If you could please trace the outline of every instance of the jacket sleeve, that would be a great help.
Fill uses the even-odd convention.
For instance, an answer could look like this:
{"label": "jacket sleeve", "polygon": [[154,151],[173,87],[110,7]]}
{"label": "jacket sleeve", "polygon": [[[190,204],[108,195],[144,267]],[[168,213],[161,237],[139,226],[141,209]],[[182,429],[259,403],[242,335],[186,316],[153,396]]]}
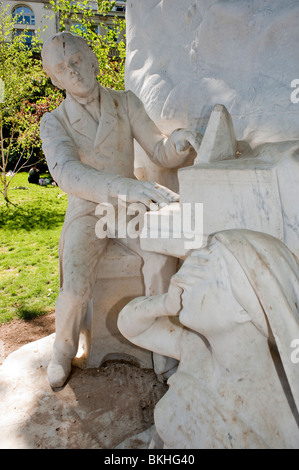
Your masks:
{"label": "jacket sleeve", "polygon": [[162,133],[151,119],[146,112],[143,104],[139,98],[130,90],[127,93],[127,107],[133,135],[136,140],[154,163],[162,167],[171,168],[176,168],[183,165],[183,164],[190,154],[189,150],[178,152],[175,147],[172,134],[168,137]]}
{"label": "jacket sleeve", "polygon": [[96,203],[107,202],[109,197],[109,190],[111,183],[119,176],[104,171],[100,171],[86,164],[82,163],[76,148],[75,144],[59,120],[52,112],[44,115],[41,121],[40,128],[40,135],[42,142],[42,147],[45,154],[49,170],[53,178],[61,189],[67,193]]}

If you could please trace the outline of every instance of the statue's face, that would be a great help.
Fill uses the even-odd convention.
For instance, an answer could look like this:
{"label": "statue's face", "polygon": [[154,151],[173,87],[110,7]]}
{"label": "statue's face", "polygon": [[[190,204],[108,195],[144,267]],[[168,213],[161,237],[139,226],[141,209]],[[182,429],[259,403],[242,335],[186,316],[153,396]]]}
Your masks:
{"label": "statue's face", "polygon": [[70,39],[67,37],[63,37],[56,41],[56,42],[50,50],[48,60],[53,74],[62,89],[64,89],[75,97],[80,98],[87,98],[94,88],[96,83],[96,76],[92,60],[85,47],[78,41]]}
{"label": "statue's face", "polygon": [[[189,257],[186,266],[186,280],[184,283],[184,291],[182,297],[182,309],[180,313],[180,322],[189,328],[196,331],[205,336],[209,339],[213,336],[224,333],[226,331],[233,331],[236,324],[236,316],[242,308],[235,298],[231,290],[230,281],[226,266],[217,246],[215,245],[208,248],[202,248],[196,257]],[[181,269],[181,276],[184,276],[184,264]]]}
{"label": "statue's face", "polygon": [[196,251],[190,256],[186,260],[178,273],[181,279],[181,284],[184,289],[182,296],[182,309],[180,313],[180,320],[182,324],[194,330],[210,339],[226,333],[236,334],[236,329],[244,323],[251,322],[266,338],[270,334],[266,318],[261,304],[261,300],[253,288],[245,272],[233,254],[226,248],[215,241],[209,246]]}

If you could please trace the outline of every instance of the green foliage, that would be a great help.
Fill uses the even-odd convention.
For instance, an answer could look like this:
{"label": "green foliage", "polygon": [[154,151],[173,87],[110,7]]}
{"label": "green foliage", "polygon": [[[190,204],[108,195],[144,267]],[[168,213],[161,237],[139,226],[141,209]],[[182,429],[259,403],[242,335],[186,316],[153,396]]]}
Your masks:
{"label": "green foliage", "polygon": [[14,22],[11,16],[7,14],[7,7],[0,10],[0,77],[4,85],[4,99],[0,106],[1,118],[4,124],[16,124],[17,120],[15,114],[23,100],[30,97],[38,88],[40,80],[41,70],[38,62],[33,56],[34,48],[28,48],[25,43],[25,39],[26,31],[23,35],[17,36],[14,35]]}
{"label": "green foliage", "polygon": [[99,81],[103,86],[116,89],[124,89],[124,72],[126,49],[125,40],[125,20],[117,17],[112,18],[109,25],[101,19],[100,15],[104,16],[111,11],[115,3],[104,0],[98,0],[98,11],[93,10],[89,0],[84,0],[75,4],[64,0],[50,0],[50,4],[53,11],[59,14],[61,31],[68,30],[84,38],[97,56],[100,70]]}
{"label": "green foliage", "polygon": [[[55,88],[43,70],[39,55],[41,46],[38,37],[33,43],[33,47],[29,48],[25,43],[26,29],[23,35],[14,36],[14,25],[15,21],[1,5],[0,18],[0,180],[4,199],[9,203],[8,188],[12,180],[6,176],[8,170],[15,172],[32,164],[44,158],[39,137],[39,128],[40,120],[43,114],[56,108],[64,98],[63,92]],[[105,0],[98,0],[98,11],[93,10],[88,0],[75,3],[64,0],[50,0],[50,4],[54,13],[59,15],[61,30],[69,30],[78,35],[83,36],[98,57],[100,69],[99,81],[103,86],[118,89],[124,89],[124,72],[126,48],[125,43],[125,20],[109,15],[109,26],[103,19],[111,10],[115,3]]]}
{"label": "green foliage", "polygon": [[[40,119],[45,112],[55,109],[65,96],[53,86],[43,70],[39,56],[40,46],[38,39],[31,49],[25,43],[25,35],[13,36],[14,21],[1,4],[0,19],[0,187],[5,200],[0,201],[0,282],[1,286],[0,307],[0,322],[7,321],[16,316],[29,319],[36,315],[45,313],[54,308],[59,289],[58,270],[58,242],[67,205],[67,196],[57,187],[44,187],[28,184],[28,173],[17,173],[12,177],[7,175],[7,171],[29,162],[32,155],[38,158],[42,155],[39,134]],[[98,11],[93,11],[86,0],[76,4],[63,0],[49,0],[54,12],[59,13],[61,30],[69,29],[76,34],[83,36],[97,55],[101,72],[99,80],[103,86],[124,90],[125,36],[125,21],[117,18],[112,18],[109,26],[99,19],[99,14],[107,15],[113,6],[113,2],[98,0]],[[8,205],[8,186],[12,204]],[[102,33],[97,35],[99,25]]]}
{"label": "green foliage", "polygon": [[[45,230],[50,230],[61,225],[64,219],[65,211],[65,205],[61,203],[61,191],[50,185],[46,187],[29,184],[27,180],[24,186],[17,190],[18,185],[11,189],[12,194],[11,198],[14,204],[11,208],[4,204],[0,206],[0,229],[4,228],[11,231],[23,230],[29,232],[40,229]],[[17,175],[14,180],[14,184],[16,184],[18,177]],[[54,193],[57,197],[52,197]],[[48,200],[52,203],[48,204]],[[28,188],[23,190],[23,187]],[[67,198],[65,196],[63,200]]]}
{"label": "green foliage", "polygon": [[44,95],[39,99],[36,95],[35,100],[33,98],[22,101],[19,112],[17,113],[16,117],[18,121],[19,131],[17,142],[17,147],[23,150],[28,158],[32,150],[36,161],[40,159],[42,144],[39,135],[39,130],[41,117],[47,112],[49,112],[59,106],[63,99],[63,93],[59,90],[50,85],[49,87],[45,86],[48,80],[46,76],[44,81],[41,85],[39,91],[43,90]]}
{"label": "green foliage", "polygon": [[28,172],[21,172],[15,176],[14,182],[15,186],[11,190],[12,198],[15,206],[7,207],[4,202],[0,202],[0,282],[1,286],[0,307],[0,323],[16,317],[27,319],[37,315],[46,313],[54,309],[59,290],[59,263],[58,248],[59,238],[67,205],[67,196],[57,187],[50,186],[44,187],[27,183]]}
{"label": "green foliage", "polygon": [[[7,8],[2,7],[0,13],[0,81],[2,85],[2,90],[0,104],[0,180],[5,201],[9,204],[8,191],[12,178],[7,176],[8,169],[14,173],[28,163],[33,163],[32,157],[35,157],[35,161],[43,157],[39,135],[39,123],[42,113],[52,107],[52,103],[59,104],[58,93],[50,83],[48,78],[42,68],[40,59],[36,58],[41,46],[37,40],[33,43],[33,47],[29,48],[25,43],[26,29],[22,35],[14,35],[14,19],[8,13]],[[63,95],[59,91],[61,99]]]}

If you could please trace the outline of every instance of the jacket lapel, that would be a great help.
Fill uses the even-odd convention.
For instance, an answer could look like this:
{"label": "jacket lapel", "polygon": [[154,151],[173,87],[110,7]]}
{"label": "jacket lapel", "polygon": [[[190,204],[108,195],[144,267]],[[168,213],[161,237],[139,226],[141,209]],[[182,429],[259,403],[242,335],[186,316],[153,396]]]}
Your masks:
{"label": "jacket lapel", "polygon": [[117,123],[117,117],[115,105],[110,93],[106,89],[99,85],[100,93],[100,104],[101,116],[99,126],[97,123],[90,115],[82,105],[69,95],[67,96],[65,104],[69,120],[72,127],[75,131],[87,137],[93,141],[95,147],[101,144],[109,135]]}
{"label": "jacket lapel", "polygon": [[109,91],[101,86],[99,86],[100,90],[100,102],[101,116],[99,125],[97,131],[95,141],[95,147],[101,144],[110,134],[115,127],[117,123],[117,118],[116,107],[114,102]]}
{"label": "jacket lapel", "polygon": [[94,119],[90,115],[83,106],[70,96],[68,96],[66,100],[66,108],[69,120],[72,128],[77,132],[87,137],[93,141],[97,131],[98,125]]}

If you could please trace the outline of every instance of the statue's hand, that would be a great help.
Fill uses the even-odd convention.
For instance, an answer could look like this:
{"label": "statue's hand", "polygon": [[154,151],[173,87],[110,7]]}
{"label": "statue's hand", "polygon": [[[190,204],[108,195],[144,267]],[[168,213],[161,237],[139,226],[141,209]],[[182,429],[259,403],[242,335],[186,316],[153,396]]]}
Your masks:
{"label": "statue's hand", "polygon": [[176,149],[178,153],[184,152],[192,147],[198,154],[199,149],[203,136],[198,132],[185,129],[177,129],[171,133],[171,137]]}
{"label": "statue's hand", "polygon": [[118,181],[118,188],[117,192],[119,196],[123,195],[126,197],[126,201],[131,203],[134,202],[138,202],[142,203],[146,206],[152,210],[157,210],[161,206],[166,205],[173,202],[177,202],[179,199],[179,195],[171,190],[157,183],[152,182],[124,179],[120,178]]}

